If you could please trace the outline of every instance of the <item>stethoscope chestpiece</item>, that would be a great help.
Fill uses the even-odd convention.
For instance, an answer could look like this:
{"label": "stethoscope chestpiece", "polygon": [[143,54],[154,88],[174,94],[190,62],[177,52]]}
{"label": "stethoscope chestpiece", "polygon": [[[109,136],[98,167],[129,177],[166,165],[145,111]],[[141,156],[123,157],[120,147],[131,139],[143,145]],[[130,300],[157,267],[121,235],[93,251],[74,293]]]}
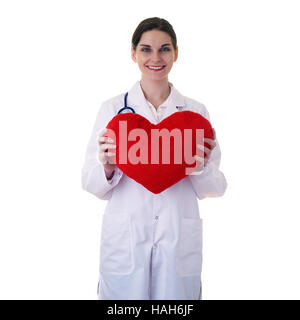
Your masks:
{"label": "stethoscope chestpiece", "polygon": [[135,110],[131,107],[127,106],[127,101],[128,91],[125,95],[124,100],[124,107],[119,110],[118,113],[118,114],[127,109],[131,110],[134,114],[135,112]]}

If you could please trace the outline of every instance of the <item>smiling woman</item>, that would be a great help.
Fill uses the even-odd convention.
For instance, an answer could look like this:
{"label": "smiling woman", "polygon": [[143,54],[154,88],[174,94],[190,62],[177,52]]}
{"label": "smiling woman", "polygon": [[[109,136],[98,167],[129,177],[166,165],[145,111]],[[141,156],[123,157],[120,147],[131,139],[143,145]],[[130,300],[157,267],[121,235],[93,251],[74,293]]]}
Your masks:
{"label": "smiling woman", "polygon": [[153,18],[142,21],[135,31],[132,37],[132,45],[131,52],[132,60],[137,63],[142,75],[141,79],[142,89],[147,100],[157,109],[159,105],[163,103],[170,94],[170,89],[168,83],[168,75],[172,68],[173,64],[177,60],[178,56],[177,38],[172,26],[165,19]]}
{"label": "smiling woman", "polygon": [[[150,167],[146,163],[141,178],[150,177],[155,184],[156,193],[152,192],[130,177],[128,172],[110,161],[117,154],[116,141],[119,148],[124,148],[126,141],[113,139],[105,136],[109,124],[116,115],[123,116],[118,110],[134,109],[138,120],[130,130],[142,129],[141,119],[147,120],[144,124],[145,128],[155,127],[165,129],[168,124],[172,130],[186,130],[199,114],[209,121],[209,113],[202,103],[182,95],[167,78],[178,57],[177,39],[171,24],[164,19],[155,17],[143,20],[137,27],[132,36],[131,58],[138,66],[141,72],[141,79],[128,91],[105,101],[100,108],[86,152],[86,158],[82,171],[82,187],[100,199],[108,200],[102,224],[98,299],[107,300],[198,300],[202,298],[201,272],[202,268],[202,220],[199,214],[197,198],[223,196],[227,186],[225,177],[219,169],[221,154],[215,134],[202,140],[210,146],[204,150],[207,156],[194,156],[199,168],[199,174],[186,176],[176,183],[170,183],[169,167],[158,175],[153,175]],[[197,139],[192,139],[193,149],[203,151],[203,146],[196,143]],[[191,117],[188,121],[183,117],[186,111],[191,111]],[[129,108],[121,107],[128,97]],[[137,170],[139,165],[134,163],[133,170]],[[160,189],[165,184],[166,188]]]}

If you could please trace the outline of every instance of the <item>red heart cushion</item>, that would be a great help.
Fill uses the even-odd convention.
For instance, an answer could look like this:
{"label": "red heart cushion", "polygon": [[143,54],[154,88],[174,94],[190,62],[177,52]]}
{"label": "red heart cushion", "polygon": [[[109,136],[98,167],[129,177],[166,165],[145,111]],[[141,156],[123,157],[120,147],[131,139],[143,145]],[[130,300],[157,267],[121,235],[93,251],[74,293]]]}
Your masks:
{"label": "red heart cushion", "polygon": [[[213,132],[210,122],[205,118],[199,114],[191,111],[176,112],[164,119],[156,125],[151,123],[141,115],[134,113],[122,113],[115,116],[108,124],[106,128],[110,130],[104,136],[111,137],[116,145],[116,156],[111,158],[116,164],[126,175],[142,185],[153,193],[158,194],[179,181],[196,169],[197,165],[192,157],[196,154],[200,155],[201,151],[196,147],[196,143],[203,143],[201,133],[207,138],[213,139]],[[206,142],[205,147],[211,147]],[[204,132],[200,130],[195,129],[204,129]]]}

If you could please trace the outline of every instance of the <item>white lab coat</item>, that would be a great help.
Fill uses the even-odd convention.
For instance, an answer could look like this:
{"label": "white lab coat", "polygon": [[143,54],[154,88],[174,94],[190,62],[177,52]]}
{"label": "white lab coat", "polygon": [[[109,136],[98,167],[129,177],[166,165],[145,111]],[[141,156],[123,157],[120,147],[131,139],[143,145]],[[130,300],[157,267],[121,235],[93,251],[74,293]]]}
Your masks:
{"label": "white lab coat", "polygon": [[[98,298],[102,300],[131,300],[138,299],[142,300],[185,299],[200,300],[202,296],[201,291],[202,248],[202,218],[200,218],[197,199],[222,196],[227,188],[227,183],[223,174],[219,169],[221,154],[218,142],[212,152],[209,161],[201,174],[188,176],[159,194],[154,194],[116,168],[113,178],[109,182],[106,178],[104,168],[98,159],[98,150],[97,135],[117,113],[124,103],[124,93],[103,102],[98,113],[87,149],[85,162],[82,171],[82,188],[103,200],[108,200],[102,220]],[[209,120],[209,115],[204,105],[179,93],[170,81],[171,91],[169,97],[157,110],[146,100],[138,80],[128,93],[127,102],[129,106],[134,108],[136,112],[156,124],[174,112],[180,112],[176,106],[183,106],[182,110],[190,110],[199,113]]]}

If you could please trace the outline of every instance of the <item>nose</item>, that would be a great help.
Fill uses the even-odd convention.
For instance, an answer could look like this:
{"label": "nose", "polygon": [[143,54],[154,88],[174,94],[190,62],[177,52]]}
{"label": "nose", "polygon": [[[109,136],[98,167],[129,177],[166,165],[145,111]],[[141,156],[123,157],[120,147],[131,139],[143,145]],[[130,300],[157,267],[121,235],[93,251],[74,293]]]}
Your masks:
{"label": "nose", "polygon": [[153,52],[151,58],[151,59],[153,62],[154,63],[159,63],[157,62],[161,61],[160,54],[160,52]]}

